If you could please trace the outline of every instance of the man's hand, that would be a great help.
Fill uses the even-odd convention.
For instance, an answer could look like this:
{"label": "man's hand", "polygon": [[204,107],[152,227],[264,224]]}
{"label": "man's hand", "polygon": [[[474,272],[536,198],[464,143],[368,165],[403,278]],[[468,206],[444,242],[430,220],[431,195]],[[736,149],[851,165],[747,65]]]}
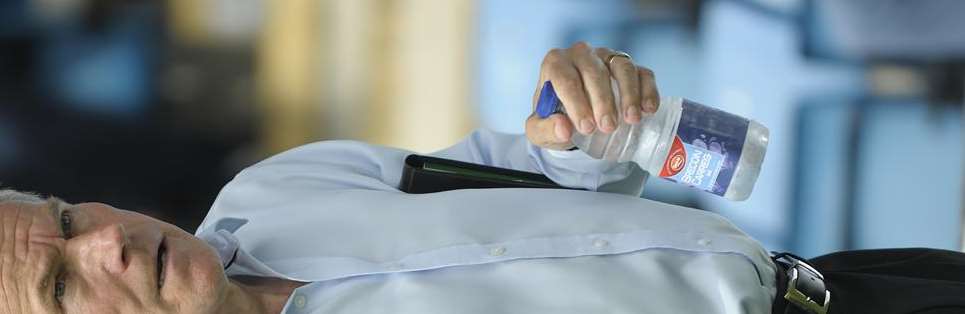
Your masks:
{"label": "man's hand", "polygon": [[[526,120],[526,133],[529,141],[541,147],[560,150],[567,149],[573,146],[570,140],[573,131],[587,135],[598,129],[608,134],[615,130],[621,117],[626,123],[639,123],[642,114],[651,114],[656,112],[659,101],[659,95],[655,83],[654,73],[648,68],[636,65],[628,58],[609,48],[594,48],[584,42],[579,42],[566,49],[552,49],[545,56],[541,66],[539,82],[533,100],[534,109],[544,82],[550,80],[565,109],[566,115],[554,114],[544,120],[534,113]],[[615,103],[611,81],[616,83],[620,96],[619,104]]]}

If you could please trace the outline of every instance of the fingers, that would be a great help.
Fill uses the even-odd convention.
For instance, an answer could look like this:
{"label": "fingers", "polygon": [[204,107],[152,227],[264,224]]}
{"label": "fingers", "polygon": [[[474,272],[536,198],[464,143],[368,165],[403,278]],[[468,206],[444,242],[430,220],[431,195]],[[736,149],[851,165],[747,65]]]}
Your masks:
{"label": "fingers", "polygon": [[541,73],[541,82],[547,80],[551,81],[555,89],[560,100],[564,105],[567,115],[574,126],[579,126],[578,131],[584,134],[591,134],[595,128],[595,124],[592,119],[593,115],[592,108],[584,88],[584,84],[582,76],[576,67],[568,51],[560,49],[553,49],[547,55],[544,60]]}
{"label": "fingers", "polygon": [[642,97],[642,104],[643,112],[647,114],[652,114],[656,112],[660,102],[660,98],[658,90],[656,86],[654,72],[646,67],[636,67],[639,75]]}
{"label": "fingers", "polygon": [[564,150],[574,146],[570,140],[574,131],[570,120],[561,114],[554,114],[544,119],[539,118],[534,112],[526,121],[526,132],[528,140],[535,145],[546,148],[560,150]]}
{"label": "fingers", "polygon": [[[574,63],[580,74],[592,108],[593,120],[601,131],[608,133],[614,131],[617,125],[616,104],[615,106],[609,70],[603,62],[594,52],[589,45],[583,42],[580,42],[569,48]],[[588,125],[591,117],[583,117],[580,121],[579,127],[581,131],[585,131],[584,123]],[[567,111],[571,108],[566,107]]]}
{"label": "fingers", "polygon": [[608,67],[611,75],[617,83],[619,90],[619,103],[618,110],[622,110],[622,114],[623,118],[626,123],[634,123],[639,122],[641,118],[640,111],[642,107],[641,92],[641,86],[637,67],[633,63],[631,59],[619,56],[610,58],[617,53],[610,48],[597,48],[595,51],[597,56],[605,62],[609,59]]}
{"label": "fingers", "polygon": [[[566,49],[553,49],[546,56],[541,67],[540,76],[533,99],[534,107],[538,100],[544,82],[550,81],[566,113],[552,115],[544,120],[533,114],[526,121],[527,138],[533,143],[545,148],[564,149],[571,147],[570,138],[574,131],[588,135],[598,129],[603,132],[610,133],[616,130],[619,123],[638,123],[643,116],[655,113],[659,104],[659,94],[656,86],[654,74],[650,69],[636,66],[629,58],[619,56],[611,58],[616,52],[607,48],[593,48],[584,42],[579,42]],[[619,91],[619,97],[614,97],[614,89]]]}

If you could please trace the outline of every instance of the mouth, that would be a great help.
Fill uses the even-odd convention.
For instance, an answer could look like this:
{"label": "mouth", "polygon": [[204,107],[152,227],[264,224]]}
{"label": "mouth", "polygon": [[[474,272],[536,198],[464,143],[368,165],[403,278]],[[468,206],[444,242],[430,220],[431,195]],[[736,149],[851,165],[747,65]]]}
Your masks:
{"label": "mouth", "polygon": [[156,264],[157,270],[156,272],[158,276],[157,281],[158,288],[161,288],[163,286],[165,278],[165,265],[167,261],[167,257],[166,238],[163,238],[158,248],[157,256],[157,260]]}

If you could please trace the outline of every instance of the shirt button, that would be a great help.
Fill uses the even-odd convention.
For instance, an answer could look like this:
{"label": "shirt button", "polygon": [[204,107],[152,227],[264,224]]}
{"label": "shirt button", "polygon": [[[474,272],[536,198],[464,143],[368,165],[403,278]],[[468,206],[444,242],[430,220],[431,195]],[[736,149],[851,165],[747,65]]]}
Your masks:
{"label": "shirt button", "polygon": [[609,242],[605,240],[601,239],[597,239],[593,241],[593,246],[597,248],[603,248],[609,245]]}
{"label": "shirt button", "polygon": [[506,248],[501,246],[497,247],[491,248],[489,254],[492,256],[501,256],[505,254],[506,250]]}
{"label": "shirt button", "polygon": [[698,243],[699,244],[703,246],[709,246],[712,242],[711,240],[702,238],[697,241]]}
{"label": "shirt button", "polygon": [[304,308],[307,302],[307,298],[303,295],[299,294],[295,296],[294,300],[294,304],[298,309]]}

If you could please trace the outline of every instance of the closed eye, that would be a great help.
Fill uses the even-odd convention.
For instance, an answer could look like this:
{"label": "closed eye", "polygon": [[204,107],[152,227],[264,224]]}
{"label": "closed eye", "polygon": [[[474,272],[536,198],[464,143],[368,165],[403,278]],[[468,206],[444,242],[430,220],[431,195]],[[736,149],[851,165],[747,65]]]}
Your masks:
{"label": "closed eye", "polygon": [[64,239],[69,239],[73,236],[71,211],[66,209],[61,211],[59,219],[60,221],[60,225]]}
{"label": "closed eye", "polygon": [[58,275],[54,285],[54,297],[58,305],[63,306],[63,300],[66,290],[66,282],[63,275]]}

